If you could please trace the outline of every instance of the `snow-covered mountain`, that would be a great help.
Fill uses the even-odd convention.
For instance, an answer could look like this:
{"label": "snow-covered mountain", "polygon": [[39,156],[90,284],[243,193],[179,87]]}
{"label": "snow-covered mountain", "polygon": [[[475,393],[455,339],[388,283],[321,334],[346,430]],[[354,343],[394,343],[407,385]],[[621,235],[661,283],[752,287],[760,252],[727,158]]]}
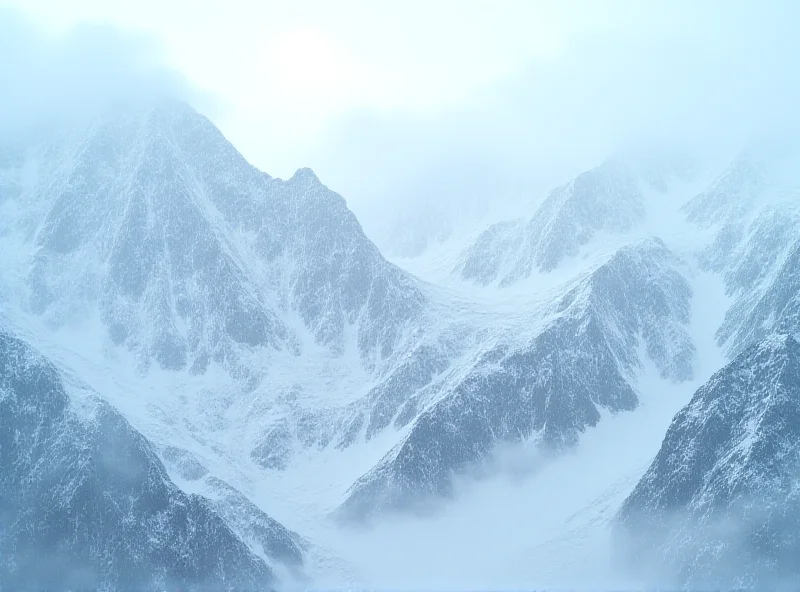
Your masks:
{"label": "snow-covered mountain", "polygon": [[[594,428],[620,415],[643,416],[642,401],[658,399],[651,391],[691,392],[717,368],[715,340],[731,358],[776,331],[794,330],[798,321],[798,213],[783,158],[745,152],[720,171],[688,172],[684,163],[649,161],[638,166],[613,158],[554,189],[528,217],[488,226],[470,245],[441,246],[438,262],[425,269],[426,253],[410,264],[417,276],[386,260],[365,235],[343,199],[304,168],[284,182],[252,168],[207,119],[182,103],[165,101],[105,112],[92,121],[42,133],[23,143],[0,142],[0,308],[20,347],[38,350],[56,375],[74,377],[103,405],[163,476],[164,487],[198,503],[232,541],[233,565],[256,565],[273,582],[303,577],[332,586],[359,579],[357,568],[334,557],[337,545],[318,525],[382,520],[393,513],[441,508],[458,498],[456,482],[492,472],[499,450],[531,446],[554,463],[582,446]],[[723,282],[728,298],[712,305],[725,319],[707,331],[697,311],[705,309],[707,277]],[[101,442],[92,427],[81,427],[66,458],[85,453],[79,441]],[[609,476],[616,483],[635,483],[641,473]],[[673,411],[689,397],[663,405]],[[103,577],[119,578],[116,567]]]}
{"label": "snow-covered mountain", "polygon": [[800,345],[792,335],[776,335],[749,346],[696,393],[689,404],[676,416],[652,465],[625,502],[619,514],[620,543],[631,566],[658,583],[695,589],[794,588],[800,573],[796,559],[800,550],[800,500],[796,478],[800,465]]}
{"label": "snow-covered mountain", "polygon": [[638,354],[641,339],[645,356],[656,365],[664,378],[683,381],[692,377],[694,348],[687,333],[691,287],[679,270],[681,265],[661,240],[653,239],[623,248],[572,286],[555,302],[531,336],[515,341],[502,334],[489,342],[473,358],[455,368],[437,384],[428,384],[393,413],[396,427],[411,426],[406,437],[385,456],[378,465],[355,483],[342,510],[348,514],[362,516],[391,507],[404,507],[429,500],[430,495],[450,495],[453,473],[463,472],[469,466],[486,460],[499,444],[535,440],[545,447],[561,448],[575,444],[583,431],[600,421],[600,408],[614,412],[635,409],[638,399],[630,380],[643,361]]}
{"label": "snow-covered mountain", "polygon": [[747,154],[739,156],[711,187],[694,198],[683,209],[693,224],[709,230],[708,243],[699,254],[699,265],[722,276],[731,303],[715,337],[733,359],[696,392],[690,403],[675,417],[655,460],[623,505],[618,516],[619,541],[626,564],[647,579],[683,587],[708,589],[795,587],[797,578],[796,557],[798,552],[796,482],[798,460],[796,431],[800,428],[800,360],[798,298],[800,291],[800,221],[798,217],[797,182],[785,172],[795,160],[783,152],[777,160]]}
{"label": "snow-covered mountain", "polygon": [[298,535],[276,526],[264,538],[263,548],[257,552],[234,532],[212,502],[197,495],[187,495],[172,483],[151,445],[114,409],[93,392],[63,375],[55,366],[22,341],[4,330],[0,331],[0,473],[0,579],[3,589],[128,589],[155,590],[179,584],[193,590],[270,589],[278,582],[265,556],[279,563],[302,568],[304,543]]}
{"label": "snow-covered mountain", "polygon": [[645,216],[643,197],[634,179],[625,168],[612,162],[607,162],[595,169],[582,173],[568,183],[553,190],[529,220],[497,223],[485,230],[463,255],[457,270],[463,278],[484,285],[498,281],[501,287],[529,277],[535,269],[546,272],[555,269],[561,261],[568,257],[573,256],[597,234],[604,231],[612,233],[630,230],[637,222],[641,222]]}
{"label": "snow-covered mountain", "polygon": [[275,180],[251,167],[210,122],[182,103],[165,102],[99,118],[86,127],[71,129],[10,154],[3,175],[4,234],[18,238],[29,252],[17,269],[29,290],[22,302],[53,327],[97,314],[112,342],[133,350],[142,366],[156,361],[161,368],[203,373],[212,360],[237,375],[249,375],[253,370],[241,357],[252,348],[299,349],[293,317],[298,318],[316,341],[342,352],[353,326],[360,356],[374,365],[389,356],[400,340],[404,325],[418,313],[424,301],[406,274],[386,263],[363,233],[341,197],[325,188],[310,170],[300,170],[288,181]]}

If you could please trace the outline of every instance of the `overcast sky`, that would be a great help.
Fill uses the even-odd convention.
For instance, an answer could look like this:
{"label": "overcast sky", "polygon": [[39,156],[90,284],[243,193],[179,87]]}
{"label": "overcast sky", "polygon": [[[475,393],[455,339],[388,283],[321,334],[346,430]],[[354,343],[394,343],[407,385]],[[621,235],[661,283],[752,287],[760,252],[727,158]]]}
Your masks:
{"label": "overcast sky", "polygon": [[108,24],[130,31],[151,33],[163,46],[165,60],[198,86],[217,94],[229,111],[221,122],[258,164],[284,176],[303,164],[303,155],[338,118],[365,108],[387,113],[437,115],[464,102],[472,93],[520,70],[529,60],[561,51],[567,43],[584,32],[620,25],[626,11],[607,3],[601,11],[597,2],[567,3],[524,0],[483,1],[463,0],[380,2],[369,0],[262,1],[258,0],[196,1],[186,0],[13,0],[5,3],[15,6],[53,34],[82,23]]}
{"label": "overcast sky", "polygon": [[[3,41],[6,55],[20,56],[0,68],[4,76],[14,69],[41,73],[37,85],[48,96],[65,94],[52,89],[80,73],[86,89],[91,76],[115,79],[115,88],[136,89],[155,69],[171,88],[190,94],[252,162],[272,175],[286,177],[299,167],[310,166],[365,218],[386,214],[398,205],[470,209],[475,204],[519,198],[626,145],[638,145],[644,138],[681,139],[686,144],[721,143],[759,123],[791,118],[798,97],[796,24],[800,11],[792,0],[670,0],[407,0],[394,2],[371,0],[0,0],[36,29]],[[26,104],[31,94],[18,94]]]}

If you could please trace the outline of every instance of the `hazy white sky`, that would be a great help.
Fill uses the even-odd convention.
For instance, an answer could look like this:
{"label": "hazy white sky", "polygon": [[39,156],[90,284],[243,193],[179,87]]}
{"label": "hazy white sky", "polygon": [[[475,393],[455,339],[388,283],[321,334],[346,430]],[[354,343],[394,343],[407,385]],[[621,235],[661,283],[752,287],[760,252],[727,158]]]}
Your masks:
{"label": "hazy white sky", "polygon": [[330,1],[186,0],[22,0],[10,3],[53,31],[63,30],[79,23],[111,24],[124,29],[151,33],[163,42],[167,60],[194,83],[215,93],[230,110],[224,124],[256,154],[262,154],[259,164],[285,175],[293,165],[282,153],[301,151],[331,120],[351,110],[365,107],[386,110],[435,110],[464,98],[471,90],[512,70],[532,54],[549,51],[561,41],[562,27],[551,4],[517,1],[493,8],[486,2],[457,1],[421,2]]}
{"label": "hazy white sky", "polygon": [[[163,65],[182,74],[192,88],[208,91],[218,107],[209,114],[246,157],[269,174],[285,177],[301,166],[311,166],[326,183],[343,194],[364,220],[387,215],[392,208],[440,205],[469,209],[472,203],[532,193],[538,180],[588,165],[622,145],[650,136],[681,137],[684,144],[717,141],[760,120],[786,117],[796,110],[798,68],[793,62],[800,49],[794,33],[800,10],[794,0],[380,0],[0,0],[1,4],[38,26],[43,40],[71,35],[69,43],[36,52],[36,44],[6,45],[6,54],[19,57],[0,66],[0,76],[28,71],[47,97],[62,95],[50,78],[71,87],[70,76],[103,78],[114,78],[118,87],[128,70]],[[37,99],[19,91],[19,103]],[[136,89],[135,77],[122,87]]]}
{"label": "hazy white sky", "polygon": [[626,31],[632,27],[680,26],[679,12],[668,8],[668,3],[630,1],[498,0],[411,0],[392,2],[369,0],[225,0],[13,0],[7,2],[50,31],[59,32],[81,23],[109,24],[122,29],[152,34],[164,47],[166,60],[193,83],[214,93],[227,109],[220,123],[261,167],[283,176],[306,163],[298,162],[334,120],[360,109],[435,114],[459,105],[475,91],[518,72],[532,60],[558,54],[577,39],[604,30]]}

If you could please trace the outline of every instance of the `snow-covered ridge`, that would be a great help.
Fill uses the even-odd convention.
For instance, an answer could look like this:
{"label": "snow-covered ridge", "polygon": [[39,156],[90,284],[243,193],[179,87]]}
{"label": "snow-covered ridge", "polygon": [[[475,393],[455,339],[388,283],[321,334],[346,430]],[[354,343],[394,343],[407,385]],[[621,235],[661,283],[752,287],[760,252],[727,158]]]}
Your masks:
{"label": "snow-covered ridge", "polygon": [[371,366],[390,356],[402,338],[403,328],[421,309],[424,300],[404,273],[385,262],[363,233],[341,197],[325,188],[309,170],[300,170],[288,181],[273,179],[250,166],[209,121],[182,104],[168,102],[96,120],[92,125],[36,144],[10,160],[4,171],[5,253],[20,257],[7,263],[24,276],[27,290],[18,303],[55,328],[85,319],[98,309],[111,341],[135,352],[143,369],[153,361],[163,368],[203,373],[212,361],[239,378],[258,382],[241,358],[255,348],[285,349],[298,353],[307,332],[318,343],[342,353],[347,345],[348,327],[353,327],[360,357]]}
{"label": "snow-covered ridge", "polygon": [[798,300],[800,243],[800,184],[795,173],[800,157],[795,150],[783,150],[771,159],[762,151],[748,152],[735,159],[728,169],[710,189],[691,200],[684,209],[695,224],[710,229],[712,240],[701,250],[700,263],[703,268],[723,275],[728,292],[735,300],[716,336],[733,357],[751,344],[764,338],[774,331],[793,332],[800,328],[800,304]]}
{"label": "snow-covered ridge", "polygon": [[599,167],[581,174],[570,182],[553,190],[544,202],[529,220],[497,223],[484,231],[462,256],[456,270],[463,278],[484,285],[498,281],[501,287],[529,277],[534,269],[546,272],[551,271],[565,258],[573,256],[599,232],[625,232],[643,219],[645,214],[643,198],[634,178],[623,168],[610,161]]}
{"label": "snow-covered ridge", "polygon": [[[412,426],[402,441],[354,485],[340,515],[364,517],[386,508],[403,508],[428,502],[430,495],[451,495],[453,475],[487,459],[498,445],[532,440],[556,449],[575,444],[581,432],[599,422],[601,408],[614,412],[634,409],[639,399],[629,381],[644,361],[639,356],[641,339],[648,360],[669,380],[686,380],[692,377],[695,349],[687,333],[692,292],[687,280],[678,270],[679,262],[659,239],[652,239],[622,249],[564,294],[527,338],[514,340],[504,335],[483,345],[479,351],[446,371],[434,382],[432,372],[414,374],[427,380],[408,384],[419,392],[404,402],[396,396],[392,414],[397,430]],[[378,411],[384,425],[389,423],[385,398]],[[416,364],[436,365],[436,359],[417,358]]]}

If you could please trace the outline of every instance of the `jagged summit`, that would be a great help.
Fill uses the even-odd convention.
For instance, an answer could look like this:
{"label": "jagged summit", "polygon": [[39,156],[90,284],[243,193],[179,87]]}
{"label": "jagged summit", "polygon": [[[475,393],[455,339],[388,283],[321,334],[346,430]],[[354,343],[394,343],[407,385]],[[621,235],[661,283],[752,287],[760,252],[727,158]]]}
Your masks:
{"label": "jagged summit", "polygon": [[80,144],[61,147],[74,154],[67,168],[52,170],[44,158],[29,199],[49,204],[33,238],[37,248],[28,277],[31,310],[58,325],[77,312],[72,307],[96,304],[112,341],[135,350],[144,364],[153,359],[164,368],[180,369],[188,366],[201,373],[211,360],[232,363],[237,345],[282,347],[290,334],[274,310],[273,297],[262,287],[253,285],[236,246],[215,218],[244,195],[235,188],[255,185],[262,179],[205,119],[187,108],[170,102],[153,109],[138,110],[95,124]]}
{"label": "jagged summit", "polygon": [[529,220],[497,223],[488,229],[464,252],[456,270],[463,278],[485,285],[497,282],[503,287],[530,276],[535,269],[544,272],[552,271],[565,259],[573,256],[599,232],[617,233],[629,230],[644,219],[645,211],[641,192],[634,177],[624,168],[609,160],[601,166],[576,176],[572,181],[553,190]]}
{"label": "jagged summit", "polygon": [[8,238],[14,238],[28,258],[15,263],[27,272],[28,297],[22,303],[55,327],[98,314],[112,342],[135,352],[144,368],[153,360],[162,367],[203,373],[210,362],[220,363],[236,376],[249,374],[241,360],[244,351],[264,347],[297,351],[302,339],[290,318],[297,314],[316,342],[343,353],[349,327],[355,327],[359,355],[370,366],[390,355],[399,342],[403,326],[421,311],[424,300],[409,277],[382,258],[342,199],[322,185],[310,169],[301,169],[289,180],[274,179],[250,166],[211,122],[183,102],[161,101],[100,116],[86,127],[59,134],[28,149],[23,164],[12,160],[1,176],[14,190],[6,201]]}
{"label": "jagged summit", "polygon": [[289,180],[289,182],[295,181],[304,181],[310,183],[318,183],[320,182],[317,176],[311,168],[307,167],[301,167],[295,172]]}

